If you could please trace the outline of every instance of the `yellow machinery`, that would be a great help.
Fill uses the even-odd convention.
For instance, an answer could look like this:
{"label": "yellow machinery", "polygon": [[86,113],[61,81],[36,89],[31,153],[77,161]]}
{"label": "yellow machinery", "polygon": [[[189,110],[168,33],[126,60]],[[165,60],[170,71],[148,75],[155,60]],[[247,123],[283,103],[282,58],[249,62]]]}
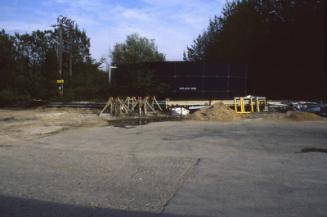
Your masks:
{"label": "yellow machinery", "polygon": [[[247,97],[234,97],[234,104],[235,112],[238,113],[246,114],[248,113],[255,112],[255,108],[257,113],[261,111],[260,107],[265,107],[266,103],[266,98],[264,97],[259,97],[249,96]],[[246,106],[250,108],[250,110],[246,110]],[[240,110],[238,110],[238,107],[240,107]]]}

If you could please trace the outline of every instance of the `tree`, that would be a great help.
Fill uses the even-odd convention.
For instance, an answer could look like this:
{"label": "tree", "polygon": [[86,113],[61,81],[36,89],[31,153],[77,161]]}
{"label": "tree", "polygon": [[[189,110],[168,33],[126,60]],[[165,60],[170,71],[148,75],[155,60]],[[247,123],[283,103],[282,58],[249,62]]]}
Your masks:
{"label": "tree", "polygon": [[128,95],[133,94],[141,96],[150,95],[155,95],[159,94],[163,92],[167,89],[166,85],[158,82],[155,76],[155,72],[148,68],[147,62],[160,62],[165,61],[165,55],[159,52],[155,44],[154,40],[150,40],[144,37],[141,37],[137,34],[129,35],[124,43],[117,43],[114,48],[111,54],[112,64],[118,65],[118,69],[114,70],[118,73],[114,76],[116,83],[112,85],[116,87],[113,90],[115,94],[120,95]]}
{"label": "tree", "polygon": [[[59,77],[58,70],[58,27],[53,30],[35,30],[30,33],[9,35],[4,30],[0,30],[0,104],[7,105],[30,100],[30,98],[49,99],[56,97],[57,93],[56,81]],[[67,17],[59,16],[55,26],[63,28],[63,76],[66,86],[69,81],[69,88],[65,88],[66,92],[65,96],[71,99],[84,99],[105,98],[108,93],[108,88],[106,74],[98,67],[102,64],[92,59],[90,52],[90,40],[84,31],[80,30],[75,22]],[[73,75],[69,75],[70,62],[68,62],[72,53],[72,67],[74,71]]]}
{"label": "tree", "polygon": [[14,44],[14,38],[8,34],[3,30],[1,30],[0,33],[0,73],[1,77],[0,82],[0,91],[7,88],[11,85],[10,83],[12,79],[15,69],[16,65],[15,64],[15,58],[16,54]]}
{"label": "tree", "polygon": [[[295,97],[299,99],[325,99],[326,77],[326,53],[325,49],[326,41],[326,1],[314,0],[306,0],[300,1],[290,0],[272,1],[250,0],[236,0],[227,2],[223,10],[222,15],[209,21],[207,29],[194,40],[193,44],[187,47],[184,57],[186,61],[203,61],[233,63],[245,63],[249,65],[249,86],[251,94],[264,95],[273,98],[284,98]],[[274,87],[278,83],[278,90]]]}
{"label": "tree", "polygon": [[165,55],[159,52],[155,44],[154,39],[150,40],[144,37],[141,37],[137,34],[134,34],[127,36],[126,42],[122,43],[117,43],[114,48],[111,54],[112,63],[116,65],[125,64],[130,64],[146,62],[156,62],[165,61]]}
{"label": "tree", "polygon": [[[106,75],[103,71],[99,69],[102,62],[92,59],[90,52],[90,38],[87,36],[85,31],[80,30],[75,21],[63,16],[58,16],[56,27],[54,34],[58,41],[59,28],[62,28],[63,48],[63,77],[65,81],[65,92],[66,98],[81,100],[106,98],[108,94],[108,87]],[[70,72],[70,64],[72,64],[72,75]],[[69,62],[71,58],[72,62]]]}

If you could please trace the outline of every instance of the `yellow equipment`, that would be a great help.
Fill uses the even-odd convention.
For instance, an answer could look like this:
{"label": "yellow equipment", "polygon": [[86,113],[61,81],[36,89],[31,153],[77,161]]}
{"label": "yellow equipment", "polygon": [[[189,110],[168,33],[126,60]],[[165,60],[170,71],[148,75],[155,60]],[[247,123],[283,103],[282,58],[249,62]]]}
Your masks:
{"label": "yellow equipment", "polygon": [[55,82],[58,84],[63,84],[64,82],[64,80],[62,79],[58,80]]}
{"label": "yellow equipment", "polygon": [[[253,112],[255,112],[255,108],[256,108],[256,112],[260,112],[261,111],[260,108],[261,107],[266,105],[266,98],[264,97],[259,97],[249,96],[247,97],[234,97],[234,108],[236,113],[240,113],[245,114]],[[246,111],[246,107],[250,107],[250,110]],[[238,107],[240,107],[240,110],[238,110]]]}

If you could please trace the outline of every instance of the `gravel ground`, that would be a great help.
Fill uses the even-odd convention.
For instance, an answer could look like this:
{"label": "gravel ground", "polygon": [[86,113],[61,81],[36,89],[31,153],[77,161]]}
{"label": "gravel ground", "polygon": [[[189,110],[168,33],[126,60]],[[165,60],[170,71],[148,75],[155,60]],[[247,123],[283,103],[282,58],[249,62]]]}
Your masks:
{"label": "gravel ground", "polygon": [[[327,149],[327,121],[306,122],[268,121],[260,119],[246,119],[234,122],[201,122],[189,121],[159,122],[141,126],[113,127],[98,121],[89,125],[85,124],[80,128],[74,127],[41,136],[32,136],[27,140],[20,136],[14,140],[2,139],[6,133],[1,124],[0,157],[0,216],[160,216],[304,216],[327,216],[327,154],[323,151]],[[57,126],[65,125],[57,122]]]}

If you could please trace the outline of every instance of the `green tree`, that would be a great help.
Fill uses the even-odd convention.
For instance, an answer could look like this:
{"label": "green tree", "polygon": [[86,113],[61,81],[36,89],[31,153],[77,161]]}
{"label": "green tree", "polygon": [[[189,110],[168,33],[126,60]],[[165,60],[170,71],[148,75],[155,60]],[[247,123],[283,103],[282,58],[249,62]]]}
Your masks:
{"label": "green tree", "polygon": [[[67,99],[86,100],[106,98],[108,94],[108,86],[105,72],[99,69],[102,62],[92,59],[90,52],[90,40],[85,31],[80,30],[77,24],[72,20],[63,16],[58,16],[56,26],[62,28],[63,46],[63,77],[65,81],[65,95]],[[72,75],[69,74],[69,63],[70,55],[72,55]],[[54,33],[58,39],[58,27]]]}
{"label": "green tree", "polygon": [[156,62],[165,61],[165,55],[159,52],[155,44],[154,40],[150,40],[144,37],[141,37],[137,34],[129,35],[124,43],[117,43],[114,48],[111,54],[112,63],[117,65],[124,64],[129,64],[149,62]]}
{"label": "green tree", "polygon": [[[57,44],[58,46],[58,27],[53,30],[35,30],[30,33],[9,35],[3,30],[0,31],[0,105],[16,104],[18,102],[28,101],[32,98],[51,99],[57,95],[57,89],[55,81],[59,78],[58,69]],[[106,75],[100,68],[101,63],[92,59],[90,52],[90,41],[85,32],[80,30],[75,22],[67,17],[59,16],[56,27],[60,26],[63,30],[64,49],[63,50],[63,74],[65,81],[65,96],[71,99],[94,99],[105,98],[108,93],[108,89]],[[72,60],[73,75],[69,76],[69,57],[71,52],[72,54]]]}
{"label": "green tree", "polygon": [[[264,95],[273,98],[284,98],[295,97],[301,99],[320,99],[325,98],[326,78],[326,54],[325,50],[326,42],[326,1],[312,0],[297,1],[293,0],[270,1],[252,0],[236,0],[227,2],[220,17],[210,20],[207,29],[194,40],[193,44],[186,48],[184,59],[188,61],[203,61],[233,63],[245,63],[249,65],[249,86],[251,94]],[[297,82],[296,88],[289,88]],[[278,84],[278,90],[276,90],[276,84]]]}
{"label": "green tree", "polygon": [[14,37],[9,35],[3,30],[1,30],[0,33],[0,73],[1,77],[0,82],[0,91],[9,87],[12,85],[11,82],[13,76],[16,69],[15,59],[16,53],[14,45]]}
{"label": "green tree", "polygon": [[118,69],[115,70],[116,74],[115,78],[116,82],[114,86],[113,92],[118,95],[155,95],[159,94],[167,89],[165,84],[159,83],[155,76],[155,72],[150,69],[146,63],[149,62],[160,62],[165,61],[165,55],[159,52],[155,44],[154,40],[150,40],[144,37],[141,37],[137,34],[129,35],[124,43],[117,43],[114,48],[111,54],[112,64],[118,65]]}

